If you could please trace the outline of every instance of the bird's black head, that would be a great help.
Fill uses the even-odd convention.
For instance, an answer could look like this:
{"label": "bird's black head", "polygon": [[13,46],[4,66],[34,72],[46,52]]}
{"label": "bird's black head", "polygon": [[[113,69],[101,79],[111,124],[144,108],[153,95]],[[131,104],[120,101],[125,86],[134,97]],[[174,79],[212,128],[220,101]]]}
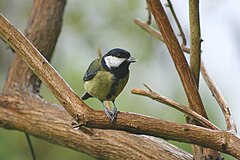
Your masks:
{"label": "bird's black head", "polygon": [[129,72],[128,68],[130,64],[131,63],[136,62],[136,59],[132,57],[131,56],[129,52],[123,49],[117,48],[110,50],[108,53],[103,56],[101,62],[103,67],[108,71],[109,71],[115,75],[116,77],[121,78],[125,77]]}

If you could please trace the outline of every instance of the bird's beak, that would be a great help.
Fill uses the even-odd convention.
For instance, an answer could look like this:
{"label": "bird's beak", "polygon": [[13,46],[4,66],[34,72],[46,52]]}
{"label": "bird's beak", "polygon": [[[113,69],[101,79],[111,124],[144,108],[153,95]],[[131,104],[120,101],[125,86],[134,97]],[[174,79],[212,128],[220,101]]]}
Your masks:
{"label": "bird's beak", "polygon": [[131,63],[136,62],[138,61],[133,57],[131,57],[126,60]]}

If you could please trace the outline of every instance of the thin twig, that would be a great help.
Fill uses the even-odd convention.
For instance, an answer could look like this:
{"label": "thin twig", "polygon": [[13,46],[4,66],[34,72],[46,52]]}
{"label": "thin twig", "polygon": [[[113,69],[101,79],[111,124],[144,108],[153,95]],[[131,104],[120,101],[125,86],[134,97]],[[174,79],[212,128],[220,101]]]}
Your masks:
{"label": "thin twig", "polygon": [[226,101],[223,95],[210,76],[206,69],[204,62],[202,60],[201,65],[201,73],[208,87],[212,93],[219,105],[222,111],[227,125],[227,129],[232,131],[237,132],[237,129],[234,120],[233,120],[231,112],[229,106],[228,106]]}
{"label": "thin twig", "polygon": [[[147,32],[154,37],[165,43],[163,38],[160,32],[155,29],[142,21],[143,20],[138,19],[134,19],[134,23]],[[190,53],[190,49],[185,46],[181,46],[182,50],[185,52]]]}
{"label": "thin twig", "polygon": [[102,56],[101,49],[99,47],[98,49],[98,54],[99,60]]}
{"label": "thin twig", "polygon": [[152,90],[148,85],[144,84],[143,84],[149,91],[150,92],[154,92]]}
{"label": "thin twig", "polygon": [[155,37],[161,41],[164,42],[162,35],[159,33],[160,32],[150,26],[146,23],[142,21],[139,19],[134,19],[134,23],[140,27],[144,30],[148,32],[149,33],[151,33],[149,34]]}
{"label": "thin twig", "polygon": [[186,46],[187,43],[185,35],[180,23],[177,16],[176,15],[175,11],[172,4],[170,0],[167,0],[168,3],[167,8],[168,6],[170,10],[177,25],[180,33],[180,35],[182,39],[182,46]]}
{"label": "thin twig", "polygon": [[148,87],[149,91],[141,90],[143,89],[137,89],[139,88],[132,89],[131,93],[143,96],[146,96],[152,99],[169,106],[180,111],[181,112],[195,119],[206,127],[209,128],[216,130],[219,130],[219,128],[202,116],[195,112],[189,108],[180,104],[177,103],[166,97],[160,95],[154,92]]}
{"label": "thin twig", "polygon": [[146,8],[148,12],[148,18],[146,23],[149,25],[150,25],[152,21],[151,10],[150,10],[147,2],[146,0],[147,6],[147,8]]}
{"label": "thin twig", "polygon": [[31,140],[29,134],[25,132],[25,134],[28,144],[31,154],[32,158],[32,160],[36,160],[36,158],[35,154]]}

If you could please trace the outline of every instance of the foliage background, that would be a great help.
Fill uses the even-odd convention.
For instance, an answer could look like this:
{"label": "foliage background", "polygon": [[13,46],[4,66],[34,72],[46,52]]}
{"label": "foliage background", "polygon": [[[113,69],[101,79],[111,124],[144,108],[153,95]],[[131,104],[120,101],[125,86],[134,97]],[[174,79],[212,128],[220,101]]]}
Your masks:
{"label": "foliage background", "polygon": [[[92,60],[97,58],[97,48],[101,48],[102,53],[105,53],[112,48],[119,47],[127,49],[139,61],[130,67],[131,73],[129,81],[123,92],[117,99],[118,110],[135,112],[181,123],[185,123],[184,117],[181,113],[163,105],[142,97],[135,96],[130,93],[131,89],[135,87],[143,88],[142,84],[146,83],[155,91],[180,103],[186,104],[186,100],[185,95],[176,71],[164,44],[152,37],[136,26],[133,22],[133,18],[140,18],[146,20],[147,14],[145,1],[133,0],[113,0],[111,1],[101,0],[82,1],[72,0],[67,2],[65,11],[63,28],[56,47],[54,55],[52,59],[52,64],[78,95],[82,95],[84,91],[82,81],[82,77],[86,69]],[[233,113],[238,129],[240,129],[240,121],[239,117],[240,109],[238,106],[240,90],[240,73],[239,69],[240,65],[240,29],[240,11],[237,7],[240,3],[238,0],[224,1],[204,1],[201,2],[201,24],[202,38],[204,41],[202,45],[202,56],[211,75],[223,93]],[[14,160],[17,159],[31,159],[26,141],[23,133],[16,131],[7,130],[0,128],[0,159]],[[32,1],[28,0],[2,0],[0,3],[0,12],[5,16],[18,28],[23,32],[30,14]],[[36,153],[39,160],[52,159],[94,159],[87,155],[76,152],[47,142],[33,137],[33,142]],[[202,97],[211,121],[212,121],[223,129],[226,128],[222,114],[211,94],[201,78],[200,85],[200,92]],[[2,89],[6,76],[12,54],[10,49],[0,40],[0,89]],[[172,2],[189,41],[188,4],[187,0]],[[59,103],[43,84],[41,91],[41,95],[45,98],[54,103]],[[97,109],[102,109],[101,105],[97,100],[92,99],[85,102]],[[170,141],[171,142],[191,152],[189,145]],[[166,8],[167,12],[177,34],[178,32],[176,26],[168,9]],[[156,26],[153,21],[153,26]]]}

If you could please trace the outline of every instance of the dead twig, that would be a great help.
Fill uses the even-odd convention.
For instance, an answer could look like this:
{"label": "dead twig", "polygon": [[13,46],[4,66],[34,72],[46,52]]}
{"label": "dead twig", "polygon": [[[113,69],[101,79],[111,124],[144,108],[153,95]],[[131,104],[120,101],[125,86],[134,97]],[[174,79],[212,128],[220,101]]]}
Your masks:
{"label": "dead twig", "polygon": [[186,46],[187,43],[185,35],[180,23],[180,21],[179,21],[174,9],[172,4],[170,0],[167,0],[168,4],[165,6],[169,7],[170,10],[177,25],[180,33],[180,35],[182,39],[182,46]]}
{"label": "dead twig", "polygon": [[212,94],[215,98],[219,105],[223,113],[226,122],[227,128],[227,129],[232,131],[237,132],[237,129],[231,113],[229,106],[228,106],[226,101],[223,95],[219,89],[216,85],[207,71],[204,63],[202,59],[201,64],[201,73],[208,87],[212,93]]}
{"label": "dead twig", "polygon": [[146,8],[148,12],[148,18],[146,23],[149,25],[150,25],[152,21],[151,10],[150,10],[147,2],[146,0],[147,6],[147,8]]}
{"label": "dead twig", "polygon": [[195,119],[202,124],[207,128],[210,128],[215,130],[219,130],[219,128],[202,116],[197,113],[193,111],[189,108],[180,104],[177,103],[166,97],[160,95],[154,92],[146,85],[143,85],[150,91],[141,90],[143,89],[137,89],[139,88],[132,89],[131,93],[139,95],[148,97],[154,100],[169,106],[180,111],[181,112]]}

